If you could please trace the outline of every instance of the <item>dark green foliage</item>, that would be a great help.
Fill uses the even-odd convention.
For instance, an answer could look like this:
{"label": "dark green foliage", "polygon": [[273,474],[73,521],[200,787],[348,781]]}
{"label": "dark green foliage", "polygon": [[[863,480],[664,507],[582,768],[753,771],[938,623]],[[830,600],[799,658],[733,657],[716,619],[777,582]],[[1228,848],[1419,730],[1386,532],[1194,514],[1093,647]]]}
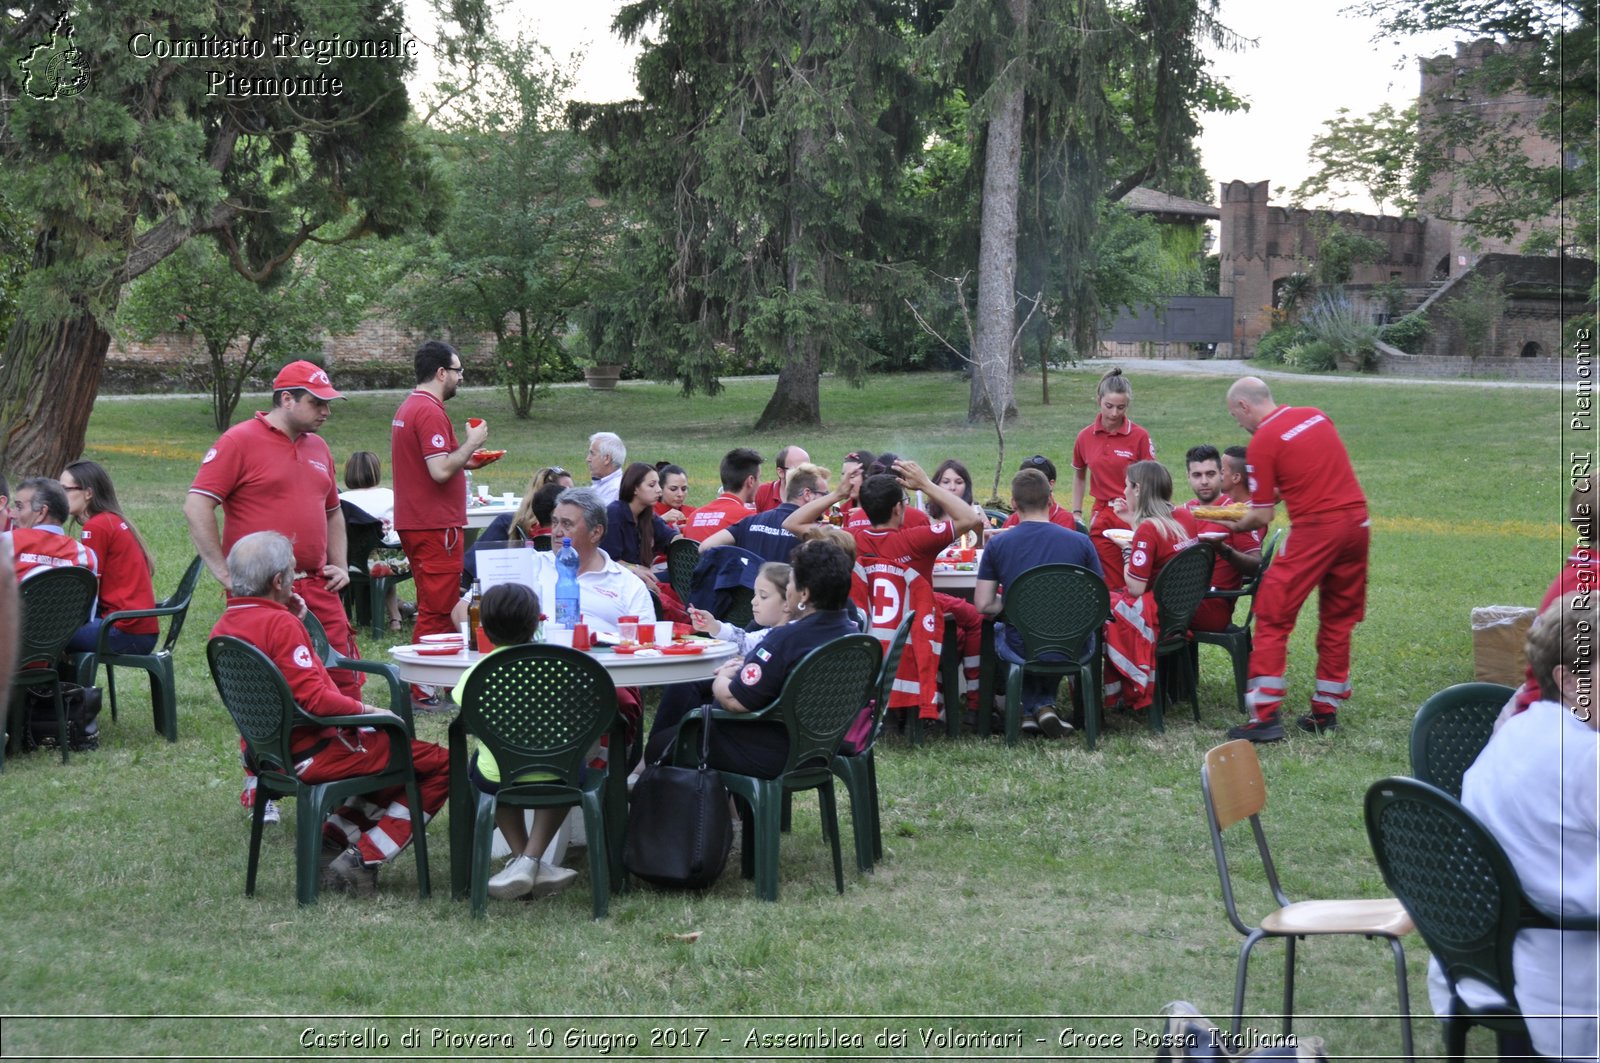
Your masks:
{"label": "dark green foliage", "polygon": [[1379,334],[1380,340],[1407,353],[1416,354],[1421,352],[1431,329],[1427,317],[1415,313],[1411,313],[1383,327]]}

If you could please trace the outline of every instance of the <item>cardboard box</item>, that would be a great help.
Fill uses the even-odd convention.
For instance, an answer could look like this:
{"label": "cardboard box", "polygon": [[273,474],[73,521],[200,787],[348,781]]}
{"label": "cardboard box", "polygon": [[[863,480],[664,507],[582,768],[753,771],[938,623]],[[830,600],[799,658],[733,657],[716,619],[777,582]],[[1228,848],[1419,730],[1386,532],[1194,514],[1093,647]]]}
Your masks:
{"label": "cardboard box", "polygon": [[1516,687],[1522,683],[1526,672],[1525,644],[1528,632],[1538,612],[1535,608],[1518,606],[1488,606],[1472,608],[1471,617],[1475,680],[1482,682],[1490,682]]}

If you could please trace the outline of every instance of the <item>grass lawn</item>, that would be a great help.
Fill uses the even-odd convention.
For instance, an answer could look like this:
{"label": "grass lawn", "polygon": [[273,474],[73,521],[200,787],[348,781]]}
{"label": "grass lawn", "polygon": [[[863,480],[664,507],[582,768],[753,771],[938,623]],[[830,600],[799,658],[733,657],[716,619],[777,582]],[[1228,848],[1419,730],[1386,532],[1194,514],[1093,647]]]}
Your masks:
{"label": "grass lawn", "polygon": [[[269,833],[256,898],[242,896],[248,821],[240,808],[237,739],[204,668],[204,640],[221,607],[215,584],[205,576],[179,647],[179,743],[155,735],[138,673],[124,672],[120,721],[104,713],[98,753],[11,758],[0,776],[0,893],[6,914],[0,992],[5,1057],[567,1057],[600,1054],[734,1058],[866,1055],[1152,1057],[1132,1040],[1170,999],[1187,999],[1225,1026],[1239,940],[1225,920],[1197,786],[1200,758],[1238,718],[1225,654],[1202,651],[1202,722],[1174,710],[1162,736],[1119,716],[1092,755],[1078,738],[1005,747],[973,740],[880,748],[886,858],[871,877],[854,873],[846,836],[847,892],[836,896],[812,798],[801,800],[782,852],[779,904],[763,904],[734,872],[703,896],[634,891],[613,899],[608,921],[590,922],[587,883],[540,904],[494,903],[483,922],[449,899],[445,823],[432,824],[434,899],[419,903],[410,853],[384,872],[376,902],[331,895],[306,911],[295,907],[289,823]],[[1473,605],[1536,602],[1563,559],[1567,446],[1556,392],[1387,382],[1359,386],[1310,378],[1276,382],[1280,402],[1322,406],[1340,427],[1372,504],[1374,527],[1368,617],[1355,634],[1354,694],[1335,737],[1295,736],[1261,752],[1272,800],[1266,823],[1290,896],[1379,896],[1384,889],[1362,828],[1361,797],[1373,779],[1406,772],[1409,719],[1428,693],[1472,677],[1468,612]],[[994,431],[965,425],[965,384],[934,374],[878,378],[861,390],[825,383],[826,428],[794,439],[748,431],[772,384],[734,381],[720,399],[684,401],[667,387],[633,384],[611,394],[561,388],[518,423],[499,392],[464,391],[451,413],[486,417],[506,459],[478,476],[495,490],[517,490],[544,463],[579,470],[590,431],[618,430],[637,459],[672,458],[690,470],[692,503],[711,499],[719,455],[743,442],[771,457],[782,443],[799,442],[829,468],[856,446],[911,455],[930,469],[948,455],[964,459],[986,495],[996,462]],[[104,463],[158,558],[157,595],[168,593],[192,553],[179,506],[213,433],[203,400],[100,401],[90,426],[87,455]],[[1297,985],[1297,1031],[1324,1037],[1334,1057],[1385,1056],[1399,1051],[1390,951],[1382,943],[1339,939],[1305,943]],[[1185,493],[1181,455],[1190,444],[1245,441],[1222,407],[1226,379],[1139,373],[1132,410]],[[1052,407],[1040,406],[1036,382],[1020,381],[1022,423],[1008,432],[1005,482],[1024,456],[1043,452],[1067,471],[1074,434],[1092,417],[1095,371],[1057,373]],[[340,402],[324,432],[340,462],[355,448],[386,452],[393,393]],[[1281,943],[1257,948],[1246,1022],[1271,1034],[1281,995]],[[748,1038],[822,1028],[866,1039],[860,1052],[763,1048]],[[1441,1051],[1425,993],[1426,947],[1406,939],[1419,1053]],[[1303,712],[1313,680],[1312,624],[1293,637],[1288,710]],[[1021,1034],[1021,1047],[923,1047],[921,1030]],[[1246,913],[1265,909],[1265,890],[1241,847]],[[512,1041],[486,1050],[432,1037],[434,1028]],[[444,719],[419,720],[421,737],[444,741]],[[875,1048],[874,1036],[906,1030],[903,1047]],[[1084,1035],[1119,1035],[1122,1043],[1091,1048]],[[420,1048],[401,1041],[416,1026]]]}

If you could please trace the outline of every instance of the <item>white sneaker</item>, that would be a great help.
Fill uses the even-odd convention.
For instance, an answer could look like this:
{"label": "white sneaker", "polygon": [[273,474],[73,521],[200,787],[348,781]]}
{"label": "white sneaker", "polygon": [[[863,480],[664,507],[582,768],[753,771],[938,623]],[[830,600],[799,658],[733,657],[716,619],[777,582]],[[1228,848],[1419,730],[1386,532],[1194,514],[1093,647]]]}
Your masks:
{"label": "white sneaker", "polygon": [[514,899],[528,894],[533,890],[539,865],[537,861],[525,855],[518,855],[508,862],[502,871],[488,880],[488,893],[497,899]]}
{"label": "white sneaker", "polygon": [[267,800],[263,814],[263,824],[278,824],[280,821],[280,812],[278,804],[275,800]]}
{"label": "white sneaker", "polygon": [[540,897],[553,895],[571,886],[576,879],[578,872],[572,869],[550,864],[541,859],[537,863],[536,879],[532,886],[532,896]]}

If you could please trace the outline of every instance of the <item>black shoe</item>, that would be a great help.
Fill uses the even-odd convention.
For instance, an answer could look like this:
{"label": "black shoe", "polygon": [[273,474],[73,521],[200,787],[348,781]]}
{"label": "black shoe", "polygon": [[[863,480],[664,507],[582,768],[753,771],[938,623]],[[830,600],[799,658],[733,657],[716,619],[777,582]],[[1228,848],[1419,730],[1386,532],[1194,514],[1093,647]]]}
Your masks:
{"label": "black shoe", "polygon": [[1297,721],[1298,729],[1305,732],[1318,735],[1332,732],[1338,729],[1336,713],[1318,714],[1313,713],[1302,716]]}
{"label": "black shoe", "polygon": [[1244,724],[1229,728],[1228,737],[1233,740],[1242,739],[1257,743],[1275,742],[1284,740],[1285,732],[1276,713],[1265,720],[1253,719]]}
{"label": "black shoe", "polygon": [[413,698],[411,704],[414,713],[435,713],[443,711],[447,708],[437,694],[426,698]]}

